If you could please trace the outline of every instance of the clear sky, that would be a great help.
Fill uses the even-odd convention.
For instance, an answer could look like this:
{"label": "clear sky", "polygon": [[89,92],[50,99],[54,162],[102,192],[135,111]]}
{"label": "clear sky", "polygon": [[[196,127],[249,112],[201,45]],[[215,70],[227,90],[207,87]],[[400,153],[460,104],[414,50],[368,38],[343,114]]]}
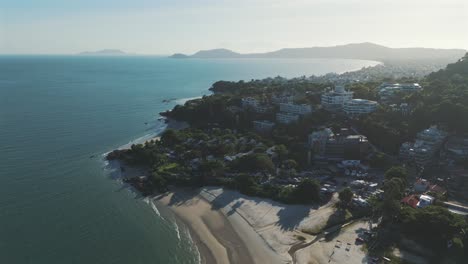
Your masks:
{"label": "clear sky", "polygon": [[226,48],[241,52],[256,52],[276,50],[285,47],[300,47],[325,46],[361,42],[372,42],[392,47],[468,48],[468,0],[200,0],[194,1],[180,0],[0,0],[0,53],[7,54],[29,53],[48,54],[76,53],[81,51],[114,48],[134,53],[151,54],[192,53],[201,49]]}

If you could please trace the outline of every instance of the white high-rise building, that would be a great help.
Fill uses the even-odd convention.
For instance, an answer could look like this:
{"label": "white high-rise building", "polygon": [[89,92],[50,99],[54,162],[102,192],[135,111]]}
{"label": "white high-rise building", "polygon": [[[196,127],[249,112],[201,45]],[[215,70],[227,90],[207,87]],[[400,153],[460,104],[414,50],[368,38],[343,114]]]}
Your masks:
{"label": "white high-rise building", "polygon": [[414,143],[408,142],[404,142],[400,148],[400,157],[405,160],[414,162],[417,166],[423,167],[431,162],[436,154],[441,148],[444,142],[447,137],[447,132],[440,130],[435,126],[431,126],[431,127],[422,131],[417,134],[416,140]]}
{"label": "white high-rise building", "polygon": [[334,90],[323,93],[321,97],[321,103],[324,109],[328,110],[329,111],[338,111],[342,110],[344,103],[352,99],[353,97],[353,93],[352,91],[348,91],[343,87],[345,86],[336,86]]}

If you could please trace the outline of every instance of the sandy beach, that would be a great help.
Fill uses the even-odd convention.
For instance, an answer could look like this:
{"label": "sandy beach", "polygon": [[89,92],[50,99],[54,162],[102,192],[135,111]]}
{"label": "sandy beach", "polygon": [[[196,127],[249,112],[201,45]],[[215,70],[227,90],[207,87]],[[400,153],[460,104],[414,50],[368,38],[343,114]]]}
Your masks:
{"label": "sandy beach", "polygon": [[[157,206],[167,206],[188,226],[194,240],[201,254],[202,263],[260,263],[258,262],[254,262],[252,256],[247,248],[251,246],[257,247],[260,246],[253,243],[245,244],[230,222],[224,216],[221,212],[212,209],[212,205],[203,198],[192,191],[182,190],[165,194],[155,197],[154,201]],[[261,263],[272,263],[271,260],[263,259]]]}
{"label": "sandy beach", "polygon": [[[335,212],[334,205],[335,199],[321,207],[315,207],[303,205],[285,205],[266,199],[245,196],[235,191],[227,190],[217,187],[205,187],[198,189],[188,189],[174,188],[168,193],[157,196],[153,199],[157,206],[164,206],[170,209],[190,228],[193,239],[202,256],[203,263],[327,263],[329,259],[322,257],[317,250],[318,237],[304,231],[323,228],[330,217]],[[355,261],[362,261],[363,256],[355,254]]]}

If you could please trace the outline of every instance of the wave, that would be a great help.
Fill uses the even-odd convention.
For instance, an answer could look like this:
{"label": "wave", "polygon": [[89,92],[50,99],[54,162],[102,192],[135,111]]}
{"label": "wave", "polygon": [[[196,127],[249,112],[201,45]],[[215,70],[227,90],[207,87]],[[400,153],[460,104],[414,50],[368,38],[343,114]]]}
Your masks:
{"label": "wave", "polygon": [[179,227],[176,221],[173,221],[175,230],[176,231],[176,235],[178,239],[179,244],[181,241],[181,239]]}
{"label": "wave", "polygon": [[190,231],[187,227],[186,231],[186,235],[191,246],[191,250],[195,253],[197,259],[197,263],[200,264],[202,263],[201,254],[195,242],[194,242],[192,237],[190,233]]}
{"label": "wave", "polygon": [[152,209],[158,217],[165,221],[167,221],[161,214],[160,212],[154,203],[151,199],[147,197],[143,199],[144,202],[150,205]]}

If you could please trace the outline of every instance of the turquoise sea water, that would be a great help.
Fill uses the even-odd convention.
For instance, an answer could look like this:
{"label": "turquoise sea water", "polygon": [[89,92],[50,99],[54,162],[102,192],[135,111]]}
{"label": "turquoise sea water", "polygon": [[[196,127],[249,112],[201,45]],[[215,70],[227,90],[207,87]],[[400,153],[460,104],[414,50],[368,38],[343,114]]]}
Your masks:
{"label": "turquoise sea water", "polygon": [[257,78],[280,75],[288,77],[352,70],[375,64],[376,62],[344,60],[284,60],[262,59],[228,60],[179,60],[155,57],[90,57],[68,56],[0,56],[0,263],[197,263],[197,256],[184,230],[179,233],[172,219],[163,219],[142,199],[137,197],[118,182],[110,179],[109,174],[104,168],[102,154],[140,137],[158,132],[164,125],[157,120],[158,113],[174,106],[175,102],[163,103],[163,99],[196,97],[207,93],[211,83],[219,79],[234,80]]}

